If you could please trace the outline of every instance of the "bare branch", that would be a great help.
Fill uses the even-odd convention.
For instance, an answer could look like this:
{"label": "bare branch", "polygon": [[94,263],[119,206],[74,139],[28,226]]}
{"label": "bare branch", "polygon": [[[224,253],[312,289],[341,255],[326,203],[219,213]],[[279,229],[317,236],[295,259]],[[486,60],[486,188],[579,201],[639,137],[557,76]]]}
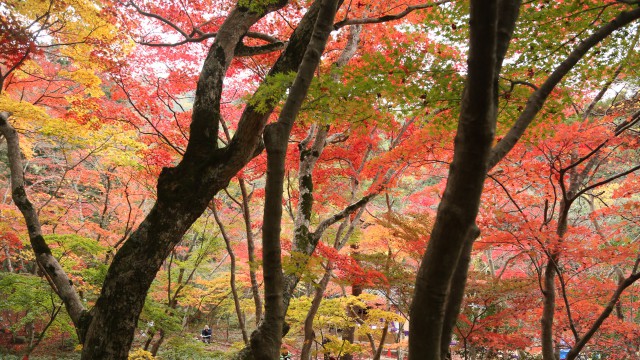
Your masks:
{"label": "bare branch", "polygon": [[[38,215],[26,194],[24,176],[18,134],[8,121],[11,114],[7,112],[0,112],[0,132],[6,138],[9,164],[11,175],[11,184],[13,201],[22,213],[27,226],[30,242],[36,257],[37,264],[45,274],[52,287],[64,302],[66,309],[77,329],[80,329],[81,318],[85,311],[83,304],[71,281],[57,260],[52,254],[50,249],[43,237]],[[80,330],[77,334],[82,338]]]}
{"label": "bare branch", "polygon": [[376,18],[345,19],[334,24],[334,30],[337,30],[345,26],[352,25],[358,25],[380,23],[397,20],[402,18],[406,16],[412,12],[416,10],[424,9],[433,7],[447,3],[452,2],[452,0],[442,0],[433,3],[427,4],[422,4],[407,6],[406,9],[399,13],[391,15],[387,15]]}

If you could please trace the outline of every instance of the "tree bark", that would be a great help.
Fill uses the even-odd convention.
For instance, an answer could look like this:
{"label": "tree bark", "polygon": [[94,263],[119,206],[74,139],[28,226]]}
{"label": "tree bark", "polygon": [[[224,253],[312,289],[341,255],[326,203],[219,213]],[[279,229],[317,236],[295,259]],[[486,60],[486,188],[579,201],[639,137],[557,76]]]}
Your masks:
{"label": "tree bark", "polygon": [[[525,108],[509,131],[497,145],[492,149],[488,161],[489,169],[495,166],[513,148],[528,126],[532,122],[553,89],[589,50],[616,30],[640,18],[640,9],[634,9],[627,12],[622,12],[611,21],[603,25],[590,36],[581,42],[553,72],[541,86],[530,96]],[[496,85],[500,67],[510,39],[509,33],[514,27],[520,1],[512,1],[502,0],[500,5],[498,25],[498,37],[496,70]],[[452,287],[464,287],[464,282],[450,283]],[[442,343],[446,338],[452,335],[447,334],[442,339]],[[494,94],[497,95],[497,88],[494,87]],[[516,10],[515,12],[509,11],[509,7]],[[449,302],[449,297],[445,296],[445,301]],[[497,104],[497,96],[494,99],[494,104]],[[444,293],[448,295],[445,289]]]}
{"label": "tree bark", "polygon": [[380,343],[372,359],[373,360],[380,360],[383,351],[386,338],[388,334],[389,322],[385,320],[385,323],[381,337]]}
{"label": "tree bark", "polygon": [[126,359],[141,310],[148,290],[161,264],[191,225],[204,211],[215,193],[226,186],[229,181],[250,157],[258,139],[246,139],[247,150],[229,153],[229,149],[217,149],[217,137],[220,99],[224,76],[233,56],[235,47],[249,27],[264,15],[252,12],[247,9],[235,8],[229,15],[221,27],[205,61],[196,92],[189,143],[182,161],[174,168],[164,168],[158,180],[156,203],[147,216],[115,255],[107,274],[100,296],[91,312],[91,322],[87,330],[81,359]]}
{"label": "tree bark", "polygon": [[304,339],[300,359],[303,360],[311,360],[311,349],[315,338],[315,334],[313,327],[314,319],[320,307],[323,298],[324,292],[331,278],[333,264],[329,260],[325,273],[317,285],[315,293],[309,310],[305,318],[303,334],[304,334]]}
{"label": "tree bark", "polygon": [[[299,144],[300,158],[298,185],[300,196],[294,222],[294,236],[292,252],[297,253],[295,269],[292,273],[285,276],[285,290],[284,294],[285,308],[287,307],[299,280],[299,270],[306,266],[306,259],[312,254],[324,232],[327,228],[353,212],[366,205],[375,194],[366,197],[345,208],[340,214],[324,221],[319,224],[315,231],[311,232],[310,228],[313,206],[313,170],[327,144],[329,126],[318,126],[314,124],[309,131],[309,136]],[[357,50],[360,38],[362,26],[351,26],[347,42],[339,57],[333,65],[339,69],[347,64]],[[313,139],[312,145],[307,149],[307,145]],[[335,75],[333,80],[337,81]]]}
{"label": "tree bark", "polygon": [[159,349],[165,338],[165,333],[163,329],[159,329],[159,336],[155,343],[154,342],[152,346],[150,352],[153,356],[156,356]]}
{"label": "tree bark", "polygon": [[285,311],[283,298],[284,284],[284,276],[282,271],[280,238],[281,232],[282,205],[285,164],[289,135],[307,92],[331,31],[339,0],[323,0],[321,5],[312,36],[301,63],[298,72],[277,122],[266,127],[263,135],[267,156],[267,174],[265,192],[265,207],[262,232],[263,236],[263,263],[265,306],[264,320],[251,336],[251,351],[254,359],[270,360],[279,358]]}
{"label": "tree bark", "polygon": [[495,89],[498,16],[498,1],[476,1],[471,1],[470,15],[470,47],[468,59],[468,73],[454,148],[454,156],[451,166],[445,191],[439,207],[430,240],[417,275],[415,292],[410,312],[409,359],[414,360],[440,360],[442,356],[441,352],[445,314],[452,278],[460,257],[464,243],[473,227],[478,210],[496,123]]}
{"label": "tree bark", "polygon": [[474,241],[479,235],[479,230],[474,226],[472,231],[469,232],[465,240],[464,247],[453,276],[449,294],[446,305],[444,317],[441,347],[442,355],[442,359],[449,359],[449,348],[452,338],[453,330],[456,324],[461,308],[464,297],[469,266],[471,259],[471,254]]}
{"label": "tree bark", "polygon": [[[346,329],[344,329],[344,333],[342,339],[347,341],[352,344],[355,342],[355,326],[350,326]],[[363,309],[359,307],[348,306],[347,311],[349,316],[352,314],[358,318],[362,318],[363,313]],[[352,287],[351,296],[357,297],[361,295],[363,291],[363,286],[359,283],[353,283],[351,287]],[[349,353],[345,353],[341,358],[344,360],[353,360],[353,354]],[[357,245],[352,245],[352,256],[357,253]],[[375,350],[375,348],[372,349]]]}
{"label": "tree bark", "polygon": [[37,267],[44,273],[47,280],[55,292],[63,301],[68,314],[73,322],[79,337],[81,338],[83,325],[86,318],[86,310],[72,282],[68,277],[44,240],[38,215],[34,207],[28,198],[25,189],[25,184],[22,160],[18,134],[8,121],[11,114],[7,112],[0,112],[0,133],[6,138],[9,165],[11,173],[11,183],[12,197],[14,202],[24,217],[27,226],[30,243],[35,254]]}
{"label": "tree bark", "polygon": [[236,286],[236,278],[235,274],[236,270],[236,258],[231,245],[231,241],[222,222],[219,217],[215,205],[211,205],[211,209],[214,215],[215,220],[219,228],[225,244],[230,261],[230,278],[229,283],[234,303],[236,314],[244,343],[248,344],[249,340],[246,329],[243,313],[240,304],[240,302]]}
{"label": "tree bark", "polygon": [[255,257],[255,245],[251,223],[251,217],[249,207],[249,197],[244,179],[238,179],[242,197],[242,209],[246,232],[247,240],[247,248],[249,264],[249,273],[251,288],[255,306],[255,324],[258,325],[262,317],[262,299],[260,294],[258,280],[257,282],[256,269],[257,263]]}

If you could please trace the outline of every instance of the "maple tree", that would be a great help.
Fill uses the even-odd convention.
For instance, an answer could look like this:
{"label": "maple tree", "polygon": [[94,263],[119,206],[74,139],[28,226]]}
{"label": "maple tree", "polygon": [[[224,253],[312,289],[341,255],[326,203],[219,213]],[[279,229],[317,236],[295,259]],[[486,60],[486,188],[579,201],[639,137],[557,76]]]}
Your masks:
{"label": "maple tree", "polygon": [[[620,304],[634,301],[622,292],[635,278],[633,246],[615,265],[620,281],[609,302],[568,306],[586,290],[566,286],[567,279],[586,272],[589,284],[602,284],[603,270],[592,269],[573,242],[593,229],[621,239],[602,246],[611,252],[634,232],[622,211],[634,208],[635,165],[624,158],[632,153],[637,113],[612,127],[609,118],[587,121],[605,93],[588,102],[594,89],[608,88],[621,73],[633,81],[634,39],[617,31],[640,17],[634,1],[538,4],[511,1],[471,2],[470,22],[467,2],[445,1],[415,5],[398,2],[315,2],[263,1],[171,4],[149,1],[121,3],[12,2],[0,9],[2,61],[0,70],[2,130],[8,144],[12,199],[26,217],[30,246],[18,237],[26,230],[5,195],[1,216],[11,220],[2,228],[3,264],[8,273],[41,272],[65,304],[86,358],[126,358],[137,327],[145,327],[144,348],[158,354],[161,345],[177,346],[170,337],[206,313],[235,318],[245,348],[240,356],[277,359],[289,307],[305,292],[305,309],[294,308],[293,328],[304,332],[303,357],[308,357],[318,329],[343,329],[323,349],[347,358],[365,349],[356,342],[356,333],[366,335],[373,358],[380,358],[391,324],[410,317],[409,357],[417,359],[445,358],[453,331],[469,348],[489,352],[508,351],[508,344],[526,347],[539,335],[546,360],[561,341],[573,347],[569,356],[574,358],[603,324],[595,344],[620,334],[599,319],[592,328],[589,313],[601,308],[602,320]],[[533,297],[535,281],[492,276],[465,289],[476,230],[476,213],[480,211],[481,244],[506,230],[535,243],[516,256],[509,262],[543,277],[544,327],[540,335],[529,327],[526,337],[513,335],[516,324],[504,321],[523,306],[511,309],[501,303],[517,304],[509,295]],[[556,219],[549,217],[533,194],[516,190],[523,182],[540,191],[563,188]],[[569,205],[591,201],[590,226],[569,226],[568,219],[587,219]],[[383,238],[362,228],[377,216],[392,233]],[[207,257],[224,243],[229,262],[222,271]],[[591,192],[609,178],[622,188],[610,196]],[[572,107],[585,106],[581,121],[567,120]],[[482,193],[496,204],[508,204],[495,211],[480,202]],[[221,233],[210,235],[200,222],[216,223]],[[411,283],[426,243],[427,249],[413,289]],[[325,291],[336,296],[339,285],[350,290],[327,302]],[[551,178],[518,172],[530,166]],[[598,199],[615,202],[615,209],[598,207]],[[360,302],[373,291],[387,298]],[[490,262],[503,250],[485,249]],[[522,213],[545,229],[523,222]],[[549,125],[531,123],[542,115]],[[554,299],[557,281],[563,300]],[[525,146],[517,143],[529,127]],[[256,321],[244,319],[250,307]],[[325,322],[328,312],[340,322]],[[392,206],[394,196],[406,204]],[[473,279],[484,276],[472,268]]]}

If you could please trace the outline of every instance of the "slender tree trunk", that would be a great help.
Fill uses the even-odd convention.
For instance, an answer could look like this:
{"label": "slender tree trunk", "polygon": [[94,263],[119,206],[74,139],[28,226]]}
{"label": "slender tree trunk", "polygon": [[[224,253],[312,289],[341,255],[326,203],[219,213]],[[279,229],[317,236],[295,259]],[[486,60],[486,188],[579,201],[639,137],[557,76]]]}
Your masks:
{"label": "slender tree trunk", "polygon": [[[541,336],[542,354],[544,360],[557,360],[553,331],[553,327],[555,312],[556,293],[555,278],[559,271],[558,267],[560,256],[559,248],[567,231],[569,210],[572,202],[566,198],[561,200],[560,209],[560,213],[556,230],[557,240],[557,244],[554,244],[549,251],[547,263],[544,275],[543,309],[541,321]],[[576,178],[572,178],[570,188],[575,190],[582,181]],[[572,192],[570,189],[569,196]],[[564,181],[561,177],[560,181]]]}
{"label": "slender tree trunk", "polygon": [[[298,188],[300,195],[294,223],[295,223],[293,245],[292,251],[304,255],[294,264],[295,269],[292,273],[285,276],[285,285],[284,300],[286,309],[300,278],[300,272],[306,265],[308,257],[313,253],[318,242],[326,229],[346,216],[366,205],[373,196],[368,196],[355,203],[351,204],[340,213],[320,223],[313,233],[310,229],[314,198],[313,170],[328,142],[328,136],[329,126],[320,126],[313,124],[309,130],[308,136],[299,143],[298,147],[300,151],[300,162],[298,174]],[[357,50],[362,29],[361,25],[349,26],[349,35],[345,47],[339,57],[333,65],[337,68],[344,67],[353,56]],[[335,82],[339,79],[337,74],[332,77]],[[351,201],[355,200],[353,195]],[[312,144],[308,146],[312,139]]]}
{"label": "slender tree trunk", "polygon": [[[348,328],[344,329],[344,333],[342,339],[347,341],[352,344],[355,343],[355,326],[349,326]],[[358,283],[353,283],[351,295],[355,297],[362,295],[363,289],[362,284]],[[363,314],[363,309],[356,307],[352,307],[350,306],[347,310],[348,316],[352,315],[361,318]],[[353,354],[349,353],[345,353],[342,357],[343,360],[353,360]],[[352,253],[357,252],[357,245],[352,245]]]}
{"label": "slender tree trunk", "polygon": [[249,207],[249,197],[244,180],[240,178],[238,179],[242,197],[242,208],[245,225],[247,240],[247,246],[249,265],[249,273],[251,288],[255,306],[255,324],[258,325],[262,317],[262,310],[263,306],[256,274],[256,268],[257,264],[255,256],[255,244],[253,236],[253,232],[251,222],[251,217]]}
{"label": "slender tree trunk", "polygon": [[553,256],[548,259],[544,275],[544,290],[543,309],[541,321],[541,334],[542,354],[544,360],[556,360],[553,336],[553,324],[555,312],[555,300],[556,296],[555,281],[557,256]]}
{"label": "slender tree trunk", "polygon": [[11,254],[10,254],[8,245],[4,245],[6,246],[3,246],[3,249],[5,257],[5,267],[7,271],[7,272],[11,273],[15,272],[14,271],[11,261]]}
{"label": "slender tree trunk", "polygon": [[285,311],[284,296],[284,276],[282,270],[280,237],[281,233],[282,205],[286,155],[290,133],[312,80],[314,72],[318,65],[327,40],[332,30],[334,18],[339,0],[323,0],[321,5],[312,36],[295,79],[277,123],[266,126],[263,137],[267,154],[267,174],[265,190],[265,207],[262,230],[263,238],[263,268],[265,300],[265,319],[251,336],[251,352],[255,359],[273,360],[279,358]]}
{"label": "slender tree trunk", "polygon": [[78,336],[82,339],[84,322],[86,321],[86,312],[83,304],[73,284],[57,260],[52,254],[50,249],[44,239],[42,232],[38,214],[27,196],[25,189],[21,150],[20,150],[18,134],[8,121],[11,114],[6,112],[0,112],[0,132],[5,138],[7,142],[7,149],[11,178],[12,199],[23,215],[27,226],[30,243],[35,255],[36,267],[42,271],[50,285],[63,301],[66,309],[76,328]]}
{"label": "slender tree trunk", "polygon": [[388,334],[389,321],[385,321],[385,323],[381,337],[381,339],[378,347],[372,359],[373,360],[380,360],[383,351],[386,338]]}
{"label": "slender tree trunk", "polygon": [[155,331],[154,331],[150,333],[147,339],[144,344],[143,348],[145,351],[149,350],[149,346],[150,347],[152,342],[155,335]]}
{"label": "slender tree trunk", "polygon": [[334,265],[330,262],[328,262],[324,275],[316,286],[316,290],[309,310],[305,318],[303,334],[304,334],[304,339],[300,359],[303,360],[311,360],[311,349],[315,338],[315,334],[313,327],[314,319],[320,307],[323,298],[324,292],[330,280],[332,272],[331,267]]}
{"label": "slender tree trunk", "polygon": [[231,244],[231,240],[228,235],[224,226],[218,215],[215,205],[212,205],[211,207],[216,223],[217,223],[225,243],[230,262],[230,278],[229,282],[239,325],[244,343],[248,345],[249,339],[247,333],[243,314],[236,286],[236,258]]}
{"label": "slender tree trunk", "polygon": [[153,346],[152,346],[150,351],[153,356],[156,356],[160,347],[162,344],[165,338],[165,333],[163,329],[160,329],[159,332],[159,336],[155,343],[153,343]]}

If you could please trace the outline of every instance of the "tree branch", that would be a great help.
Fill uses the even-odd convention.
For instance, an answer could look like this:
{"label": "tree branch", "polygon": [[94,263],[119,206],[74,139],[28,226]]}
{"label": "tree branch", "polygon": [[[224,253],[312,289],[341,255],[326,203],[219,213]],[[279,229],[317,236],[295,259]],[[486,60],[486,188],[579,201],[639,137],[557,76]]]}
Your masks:
{"label": "tree branch", "polygon": [[22,213],[27,226],[30,243],[35,254],[37,263],[46,276],[52,287],[64,303],[67,311],[77,329],[79,337],[83,338],[80,328],[81,318],[85,311],[84,305],[72,283],[60,264],[52,254],[50,249],[43,237],[39,218],[25,191],[25,183],[18,134],[8,121],[12,113],[0,112],[0,132],[7,140],[8,157],[11,174],[11,185],[13,201]]}
{"label": "tree branch", "polygon": [[504,137],[493,147],[489,160],[489,169],[494,166],[513,148],[529,125],[533,120],[540,110],[553,89],[564,77],[585,55],[588,51],[616,30],[640,18],[640,7],[627,12],[622,12],[611,21],[603,25],[591,35],[580,43],[556,69],[551,74],[538,90],[531,95],[524,109],[512,127]]}
{"label": "tree branch", "polygon": [[334,30],[337,30],[345,26],[352,25],[358,25],[379,23],[391,21],[400,19],[406,16],[412,12],[416,10],[429,8],[448,3],[453,1],[451,0],[442,0],[433,3],[427,4],[423,4],[408,6],[401,12],[396,14],[390,15],[386,15],[381,17],[375,18],[346,19],[334,24]]}

